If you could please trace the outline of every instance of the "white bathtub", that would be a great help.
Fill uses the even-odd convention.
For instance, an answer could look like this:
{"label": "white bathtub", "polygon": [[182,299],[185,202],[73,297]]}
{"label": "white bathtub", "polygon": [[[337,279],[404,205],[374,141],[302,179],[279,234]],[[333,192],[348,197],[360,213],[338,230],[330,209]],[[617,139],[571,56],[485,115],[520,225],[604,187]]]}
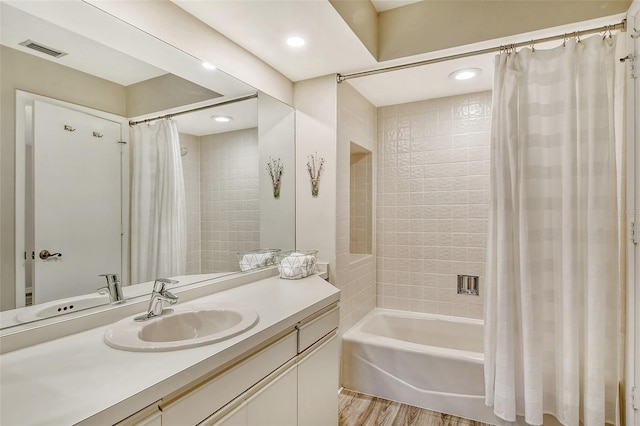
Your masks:
{"label": "white bathtub", "polygon": [[342,378],[344,387],[351,390],[470,419],[496,424],[505,424],[484,404],[483,349],[483,322],[478,320],[430,314],[420,314],[382,309],[375,309],[343,335],[343,359]]}

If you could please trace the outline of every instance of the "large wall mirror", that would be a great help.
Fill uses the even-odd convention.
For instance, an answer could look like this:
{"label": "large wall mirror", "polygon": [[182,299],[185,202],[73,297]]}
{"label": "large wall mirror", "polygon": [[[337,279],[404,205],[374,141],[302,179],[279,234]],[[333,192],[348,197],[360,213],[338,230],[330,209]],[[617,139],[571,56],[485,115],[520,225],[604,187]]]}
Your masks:
{"label": "large wall mirror", "polygon": [[[14,186],[14,193],[3,190],[2,209],[16,212],[13,221],[2,220],[2,275],[14,270],[14,280],[2,279],[0,291],[2,328],[108,304],[109,296],[95,291],[106,284],[101,274],[119,274],[127,298],[147,294],[152,279],[169,275],[186,284],[242,271],[242,254],[262,249],[292,250],[295,246],[294,110],[289,106],[84,2],[6,2],[0,3],[1,30],[2,162],[2,187]],[[275,189],[269,168],[283,166]],[[71,13],[79,24],[71,28],[66,20]],[[4,243],[13,237],[13,248]],[[104,37],[96,38],[96,26]],[[158,236],[170,232],[169,240]]]}

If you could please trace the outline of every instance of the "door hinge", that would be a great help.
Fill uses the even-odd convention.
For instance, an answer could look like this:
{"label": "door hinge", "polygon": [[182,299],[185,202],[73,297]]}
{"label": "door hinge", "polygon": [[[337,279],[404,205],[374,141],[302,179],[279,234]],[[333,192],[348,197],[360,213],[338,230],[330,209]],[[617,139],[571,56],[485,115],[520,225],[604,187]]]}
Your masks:
{"label": "door hinge", "polygon": [[640,410],[640,398],[638,394],[638,389],[635,385],[631,390],[631,394],[632,406],[635,410]]}
{"label": "door hinge", "polygon": [[638,235],[636,231],[636,223],[632,221],[631,223],[630,221],[630,238],[633,243],[633,244],[637,245],[638,243]]}

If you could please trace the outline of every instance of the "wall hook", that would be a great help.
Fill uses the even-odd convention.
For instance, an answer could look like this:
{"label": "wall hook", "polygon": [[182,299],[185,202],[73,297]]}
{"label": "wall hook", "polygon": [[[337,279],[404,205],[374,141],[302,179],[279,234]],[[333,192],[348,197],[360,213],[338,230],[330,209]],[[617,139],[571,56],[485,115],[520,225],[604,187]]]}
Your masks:
{"label": "wall hook", "polygon": [[71,132],[77,131],[76,130],[76,129],[69,125],[64,125],[64,130]]}
{"label": "wall hook", "polygon": [[101,138],[103,137],[103,134],[94,131],[93,134],[94,137]]}

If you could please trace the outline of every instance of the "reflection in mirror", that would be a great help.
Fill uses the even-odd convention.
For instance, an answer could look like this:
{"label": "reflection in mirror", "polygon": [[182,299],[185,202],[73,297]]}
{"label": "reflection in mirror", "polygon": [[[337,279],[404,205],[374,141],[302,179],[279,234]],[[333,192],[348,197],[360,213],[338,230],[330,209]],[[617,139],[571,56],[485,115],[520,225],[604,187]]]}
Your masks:
{"label": "reflection in mirror", "polygon": [[[263,247],[293,250],[295,222],[294,109],[217,70],[205,69],[200,61],[80,1],[63,7],[82,8],[82,16],[102,27],[103,40],[92,40],[68,25],[56,25],[56,17],[81,12],[53,13],[47,2],[2,2],[1,9],[2,155],[15,156],[15,247],[13,253],[2,250],[2,268],[15,269],[15,282],[1,282],[2,328],[109,303],[109,295],[95,292],[106,284],[101,274],[118,273],[126,299],[147,294],[153,279],[161,275],[177,276],[182,285],[240,271],[239,254]],[[170,211],[183,202],[182,222],[172,220],[154,228],[149,227],[168,210],[142,209],[161,188],[162,179],[143,179],[136,185],[136,177],[145,176],[153,163],[152,157],[136,156],[137,128],[157,129],[166,121],[177,135],[172,157],[179,193],[166,206]],[[284,166],[280,198],[275,199],[267,165],[270,158],[279,158]],[[171,229],[170,235],[183,240],[181,252],[170,252],[166,258],[161,257],[166,249],[181,245],[152,238],[162,229]],[[1,179],[13,180],[13,171],[3,167]],[[147,137],[154,150],[158,153],[157,137]],[[14,205],[3,196],[3,210]],[[55,58],[49,54],[56,49],[66,54]],[[181,237],[173,232],[176,228],[184,229]],[[229,118],[225,123],[214,119],[219,116]],[[3,228],[3,238],[12,234]],[[173,261],[173,269],[162,269]]]}

